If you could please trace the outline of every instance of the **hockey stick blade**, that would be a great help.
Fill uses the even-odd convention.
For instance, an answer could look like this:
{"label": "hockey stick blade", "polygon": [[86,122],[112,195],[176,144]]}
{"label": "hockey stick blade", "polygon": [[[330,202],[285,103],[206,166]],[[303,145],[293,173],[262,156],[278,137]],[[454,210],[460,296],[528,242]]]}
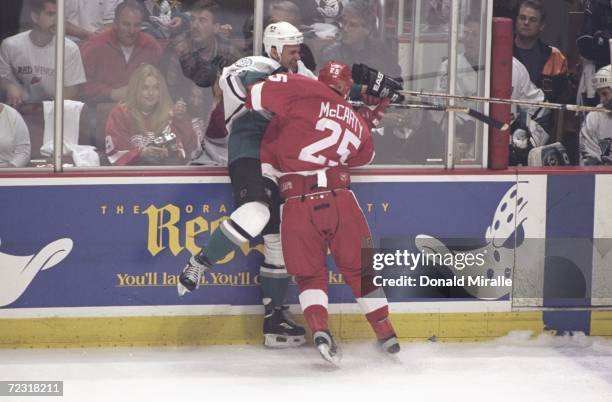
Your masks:
{"label": "hockey stick blade", "polygon": [[509,124],[499,121],[488,116],[471,108],[467,110],[467,114],[480,121],[481,121],[490,126],[501,131],[505,131],[509,130],[510,126]]}

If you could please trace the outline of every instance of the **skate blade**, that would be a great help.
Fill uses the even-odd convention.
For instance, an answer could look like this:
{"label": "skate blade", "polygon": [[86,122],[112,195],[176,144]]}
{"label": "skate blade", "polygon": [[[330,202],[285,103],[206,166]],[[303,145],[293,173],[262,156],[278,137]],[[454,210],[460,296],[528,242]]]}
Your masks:
{"label": "skate blade", "polygon": [[403,363],[399,356],[399,353],[397,353],[393,354],[385,351],[381,351],[381,353],[387,361],[396,365],[403,365]]}
{"label": "skate blade", "polygon": [[264,346],[271,348],[276,348],[280,349],[287,348],[298,347],[302,345],[306,342],[305,336],[286,336],[275,334],[264,334]]}
{"label": "skate blade", "polygon": [[337,354],[331,354],[329,345],[325,344],[322,344],[317,346],[317,348],[322,358],[327,362],[333,366],[339,369],[340,365],[341,356]]}

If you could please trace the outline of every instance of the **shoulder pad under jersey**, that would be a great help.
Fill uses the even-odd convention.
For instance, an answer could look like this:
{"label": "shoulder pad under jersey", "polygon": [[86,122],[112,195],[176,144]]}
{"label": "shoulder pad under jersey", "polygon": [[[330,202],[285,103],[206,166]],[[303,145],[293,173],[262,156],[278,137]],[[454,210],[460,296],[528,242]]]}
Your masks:
{"label": "shoulder pad under jersey", "polygon": [[232,74],[234,76],[246,71],[257,72],[266,74],[270,74],[281,67],[280,63],[270,58],[262,56],[248,56],[240,59],[233,64],[223,69],[222,78]]}

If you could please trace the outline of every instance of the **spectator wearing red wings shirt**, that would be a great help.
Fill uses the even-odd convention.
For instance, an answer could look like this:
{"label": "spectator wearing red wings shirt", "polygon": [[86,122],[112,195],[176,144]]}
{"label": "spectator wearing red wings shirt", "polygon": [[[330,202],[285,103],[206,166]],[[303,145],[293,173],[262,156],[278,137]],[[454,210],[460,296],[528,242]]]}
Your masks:
{"label": "spectator wearing red wings shirt", "polygon": [[339,359],[337,345],[329,330],[328,319],[327,271],[325,261],[328,247],[385,352],[396,353],[400,350],[396,335],[389,319],[388,305],[383,289],[373,286],[371,275],[371,261],[362,258],[362,247],[372,247],[371,235],[365,218],[349,186],[350,180],[349,167],[367,165],[374,156],[373,142],[370,131],[378,122],[389,102],[386,98],[373,110],[366,108],[355,112],[346,99],[352,83],[350,67],[330,60],[320,72],[318,81],[295,75],[275,75],[249,88],[246,107],[265,114],[274,114],[263,139],[261,153],[262,171],[277,181],[284,204],[281,227],[283,250],[287,271],[296,277],[300,302],[315,343],[324,359],[336,364]]}

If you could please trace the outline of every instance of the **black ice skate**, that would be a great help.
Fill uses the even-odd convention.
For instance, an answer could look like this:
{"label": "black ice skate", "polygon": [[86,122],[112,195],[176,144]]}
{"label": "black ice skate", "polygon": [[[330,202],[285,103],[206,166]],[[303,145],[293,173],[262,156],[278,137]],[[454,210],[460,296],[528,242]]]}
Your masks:
{"label": "black ice skate", "polygon": [[383,340],[379,340],[378,342],[380,347],[383,352],[390,355],[394,355],[400,352],[400,346],[399,344],[396,336],[392,336],[388,338]]}
{"label": "black ice skate", "polygon": [[268,347],[277,348],[284,348],[300,346],[305,343],[305,329],[288,318],[287,314],[288,306],[272,307],[271,303],[264,304],[265,312],[263,327],[264,339],[264,345]]}
{"label": "black ice skate", "polygon": [[315,345],[319,351],[324,360],[337,367],[338,367],[342,356],[341,357],[340,349],[332,335],[327,331],[316,331],[313,336],[313,341]]}
{"label": "black ice skate", "polygon": [[197,256],[192,256],[187,264],[183,269],[179,277],[177,284],[178,295],[181,296],[198,288],[202,277],[203,273],[210,268],[212,264],[202,255],[195,255]]}

